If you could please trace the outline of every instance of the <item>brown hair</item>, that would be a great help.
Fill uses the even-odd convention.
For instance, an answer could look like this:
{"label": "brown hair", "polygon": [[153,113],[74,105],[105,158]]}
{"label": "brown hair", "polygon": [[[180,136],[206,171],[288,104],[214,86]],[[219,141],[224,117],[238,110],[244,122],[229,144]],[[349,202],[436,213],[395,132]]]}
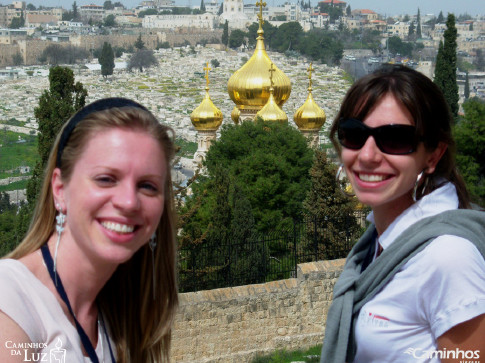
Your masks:
{"label": "brown hair", "polygon": [[[129,261],[120,265],[99,294],[97,300],[110,329],[112,339],[115,342],[118,362],[158,362],[169,361],[169,354],[172,322],[178,302],[176,275],[176,245],[174,205],[170,171],[170,167],[174,152],[173,130],[163,125],[147,110],[135,107],[118,107],[90,113],[77,124],[70,135],[61,156],[61,174],[64,181],[68,182],[76,163],[92,135],[107,129],[117,128],[145,132],[157,140],[164,153],[167,169],[167,175],[165,187],[164,210],[156,232],[157,246],[154,252],[155,277],[152,272],[152,256],[148,244],[140,248]],[[50,182],[55,167],[61,132],[54,143],[46,168],[44,181],[29,231],[23,241],[8,257],[19,258],[40,248],[54,232],[56,212]],[[154,292],[153,285],[154,277],[157,284]]]}
{"label": "brown hair", "polygon": [[452,134],[451,126],[453,119],[448,105],[441,91],[430,79],[419,72],[405,66],[386,64],[373,73],[359,79],[347,92],[340,109],[333,122],[330,132],[330,138],[339,155],[342,149],[336,137],[338,125],[338,121],[342,118],[354,118],[360,120],[364,120],[382,98],[388,94],[392,94],[410,113],[414,120],[417,132],[427,150],[432,151],[442,142],[448,145],[447,149],[437,165],[435,170],[431,175],[427,175],[428,183],[422,183],[417,192],[417,199],[432,192],[440,186],[440,179],[444,179],[454,184],[458,195],[460,208],[470,208],[470,202],[469,195],[464,182],[456,169],[455,154],[455,144]]}

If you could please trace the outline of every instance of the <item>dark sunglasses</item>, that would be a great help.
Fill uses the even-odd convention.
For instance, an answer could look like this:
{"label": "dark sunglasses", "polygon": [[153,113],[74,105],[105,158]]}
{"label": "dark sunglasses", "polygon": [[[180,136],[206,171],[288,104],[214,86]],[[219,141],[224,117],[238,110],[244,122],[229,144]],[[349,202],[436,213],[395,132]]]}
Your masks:
{"label": "dark sunglasses", "polygon": [[397,155],[401,155],[413,153],[416,150],[419,140],[416,133],[416,128],[410,125],[392,124],[382,126],[374,128],[369,127],[359,120],[350,118],[351,119],[340,119],[338,123],[338,138],[341,145],[346,148],[356,150],[361,149],[366,142],[369,136],[373,137],[377,146],[383,153]]}

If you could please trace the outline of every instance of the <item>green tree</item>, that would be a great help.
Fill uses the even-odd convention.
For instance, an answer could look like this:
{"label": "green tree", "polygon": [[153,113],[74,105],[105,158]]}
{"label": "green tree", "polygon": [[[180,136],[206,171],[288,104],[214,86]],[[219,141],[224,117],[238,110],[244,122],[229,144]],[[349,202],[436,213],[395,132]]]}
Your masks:
{"label": "green tree", "polygon": [[204,0],[201,0],[200,9],[201,13],[205,13],[206,12],[206,8],[204,2]]}
{"label": "green tree", "polygon": [[87,96],[87,91],[79,81],[75,83],[74,74],[70,68],[62,67],[51,67],[49,73],[49,90],[45,90],[41,95],[39,99],[39,105],[35,108],[34,113],[38,123],[38,148],[39,160],[34,169],[32,178],[29,181],[27,187],[27,199],[30,207],[34,206],[42,181],[42,175],[48,159],[52,145],[63,124],[78,110],[85,105],[85,101]]}
{"label": "green tree", "polygon": [[23,11],[22,10],[20,17],[14,17],[11,22],[9,26],[9,28],[13,29],[17,29],[22,27],[25,25],[25,21],[23,13]]}
{"label": "green tree", "polygon": [[220,16],[223,12],[223,2],[221,2],[221,4],[218,10],[217,16],[218,15]]}
{"label": "green tree", "polygon": [[29,3],[28,5],[27,3],[26,10],[32,11],[35,11],[36,9],[35,5],[32,4],[32,3]]}
{"label": "green tree", "polygon": [[393,36],[388,39],[388,48],[390,52],[396,54],[398,53],[404,56],[411,56],[412,54],[413,48],[413,44],[412,43],[404,42],[397,36]]}
{"label": "green tree", "polygon": [[[268,231],[286,224],[288,218],[296,218],[301,211],[301,204],[305,197],[305,191],[309,185],[308,171],[311,167],[313,151],[307,146],[306,140],[299,131],[288,125],[260,122],[246,122],[238,126],[232,125],[224,126],[221,132],[221,137],[211,146],[206,158],[206,165],[208,177],[206,182],[210,184],[214,179],[213,175],[218,166],[222,165],[228,175],[232,178],[231,183],[237,183],[247,197],[253,209],[253,213],[258,231]],[[199,189],[189,200],[195,200],[205,191],[208,184],[200,182]],[[194,202],[189,201],[188,206]]]}
{"label": "green tree", "polygon": [[141,18],[143,18],[148,15],[157,15],[158,13],[159,12],[155,9],[147,9],[142,11],[141,10],[138,14],[138,17]]}
{"label": "green tree", "polygon": [[421,20],[420,10],[418,7],[417,18],[417,22],[416,35],[417,39],[423,38],[422,37]]}
{"label": "green tree", "polygon": [[101,65],[101,73],[105,78],[109,75],[112,75],[115,66],[114,59],[114,53],[110,43],[106,42],[105,41],[99,58],[99,62]]}
{"label": "green tree", "polygon": [[466,71],[465,81],[464,92],[464,97],[466,101],[468,99],[470,94],[469,83],[469,73],[470,72]]}
{"label": "green tree", "polygon": [[442,23],[444,22],[444,18],[443,13],[441,10],[440,12],[437,19],[436,18],[436,23]]}
{"label": "green tree", "polygon": [[452,14],[448,14],[446,25],[447,28],[444,33],[444,41],[443,45],[440,44],[436,60],[434,83],[441,89],[455,119],[457,118],[459,109],[458,100],[459,102],[458,88],[456,76],[457,66],[457,58],[456,54],[457,44],[457,30],[455,26],[455,16]]}
{"label": "green tree", "polygon": [[77,19],[78,21],[79,17],[77,5],[75,0],[72,6],[72,20],[76,21]]}
{"label": "green tree", "polygon": [[409,27],[408,34],[408,40],[415,40],[415,27],[414,22],[411,22]]}
{"label": "green tree", "polygon": [[[342,193],[341,189],[346,187],[341,181],[336,180],[336,175],[337,167],[327,159],[325,151],[317,150],[315,156],[312,168],[310,169],[311,185],[307,196],[304,202],[304,207],[307,214],[315,219],[322,222],[322,227],[315,231],[313,228],[308,228],[308,236],[306,250],[311,251],[321,259],[333,259],[341,256],[333,255],[335,249],[342,249],[347,245],[350,238],[354,236],[360,229],[355,216],[355,212],[357,203],[355,198],[349,197]],[[313,244],[315,238],[320,241],[324,240],[324,243],[319,243],[318,246]]]}
{"label": "green tree", "polygon": [[485,102],[476,98],[472,98],[463,103],[464,115],[455,126],[455,136],[457,148],[457,161],[459,169],[466,183],[474,202],[485,208]]}
{"label": "green tree", "polygon": [[132,55],[130,59],[127,67],[130,72],[134,68],[138,68],[140,72],[143,72],[143,69],[158,65],[158,62],[154,55],[154,51],[147,49],[140,49]]}
{"label": "green tree", "polygon": [[103,8],[106,10],[110,10],[114,9],[114,5],[110,0],[106,0],[103,5]]}
{"label": "green tree", "polygon": [[229,38],[229,42],[228,44],[230,48],[237,48],[244,44],[245,36],[246,38],[246,33],[243,31],[239,29],[235,29],[231,31]]}
{"label": "green tree", "polygon": [[104,20],[104,26],[107,27],[114,27],[116,26],[115,17],[113,14],[109,14]]}
{"label": "green tree", "polygon": [[141,50],[145,48],[145,43],[143,42],[141,34],[139,34],[139,36],[135,42],[134,47],[139,50]]}
{"label": "green tree", "polygon": [[298,22],[289,22],[283,24],[277,28],[276,32],[273,37],[272,42],[272,48],[280,52],[284,52],[288,50],[298,49],[300,40],[303,34],[303,29]]}
{"label": "green tree", "polygon": [[229,38],[229,30],[228,21],[226,20],[224,24],[223,32],[221,40],[222,44],[227,47],[228,46]]}

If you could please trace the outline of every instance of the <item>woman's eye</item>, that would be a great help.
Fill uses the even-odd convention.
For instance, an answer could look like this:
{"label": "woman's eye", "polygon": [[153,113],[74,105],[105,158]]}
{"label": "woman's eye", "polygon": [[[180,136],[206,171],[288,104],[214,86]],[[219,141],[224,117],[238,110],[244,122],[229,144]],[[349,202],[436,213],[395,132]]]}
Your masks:
{"label": "woman's eye", "polygon": [[152,183],[151,183],[145,182],[147,183],[142,183],[140,184],[140,188],[154,194],[158,192],[159,188],[155,185]]}
{"label": "woman's eye", "polygon": [[115,181],[113,177],[107,176],[99,176],[95,178],[95,181],[100,185],[110,185],[115,183]]}

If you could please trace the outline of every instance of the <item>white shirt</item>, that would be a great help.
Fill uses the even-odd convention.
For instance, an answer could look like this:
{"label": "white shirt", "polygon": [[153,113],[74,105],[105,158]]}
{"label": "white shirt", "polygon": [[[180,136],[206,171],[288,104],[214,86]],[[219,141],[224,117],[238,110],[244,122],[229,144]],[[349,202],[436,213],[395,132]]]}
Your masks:
{"label": "white shirt", "polygon": [[[9,340],[1,342],[13,355],[20,356],[26,361],[42,361],[42,356],[46,362],[91,362],[90,358],[83,355],[80,337],[75,327],[66,316],[57,300],[50,290],[23,264],[17,260],[3,259],[0,263],[0,285],[2,289],[0,296],[0,309],[21,327],[29,338],[31,342],[20,342]],[[107,338],[100,324],[98,324],[98,343],[95,350],[100,362],[111,362]],[[29,347],[33,348],[34,353],[27,351]],[[112,349],[116,347],[111,343]]]}
{"label": "white shirt", "polygon": [[[485,313],[485,261],[476,247],[468,240],[450,235],[444,235],[435,239],[422,251],[409,260],[381,291],[372,299],[363,306],[358,317],[355,332],[357,350],[354,363],[413,362],[440,362],[440,355],[451,354],[465,355],[463,360],[480,360],[479,352],[437,352],[437,338],[454,326]],[[384,249],[390,246],[399,234],[419,220],[450,210],[458,208],[458,200],[454,185],[448,183],[420,200],[402,213],[379,237],[379,242]],[[485,361],[485,351],[480,358]],[[368,219],[373,222],[372,212]]]}

